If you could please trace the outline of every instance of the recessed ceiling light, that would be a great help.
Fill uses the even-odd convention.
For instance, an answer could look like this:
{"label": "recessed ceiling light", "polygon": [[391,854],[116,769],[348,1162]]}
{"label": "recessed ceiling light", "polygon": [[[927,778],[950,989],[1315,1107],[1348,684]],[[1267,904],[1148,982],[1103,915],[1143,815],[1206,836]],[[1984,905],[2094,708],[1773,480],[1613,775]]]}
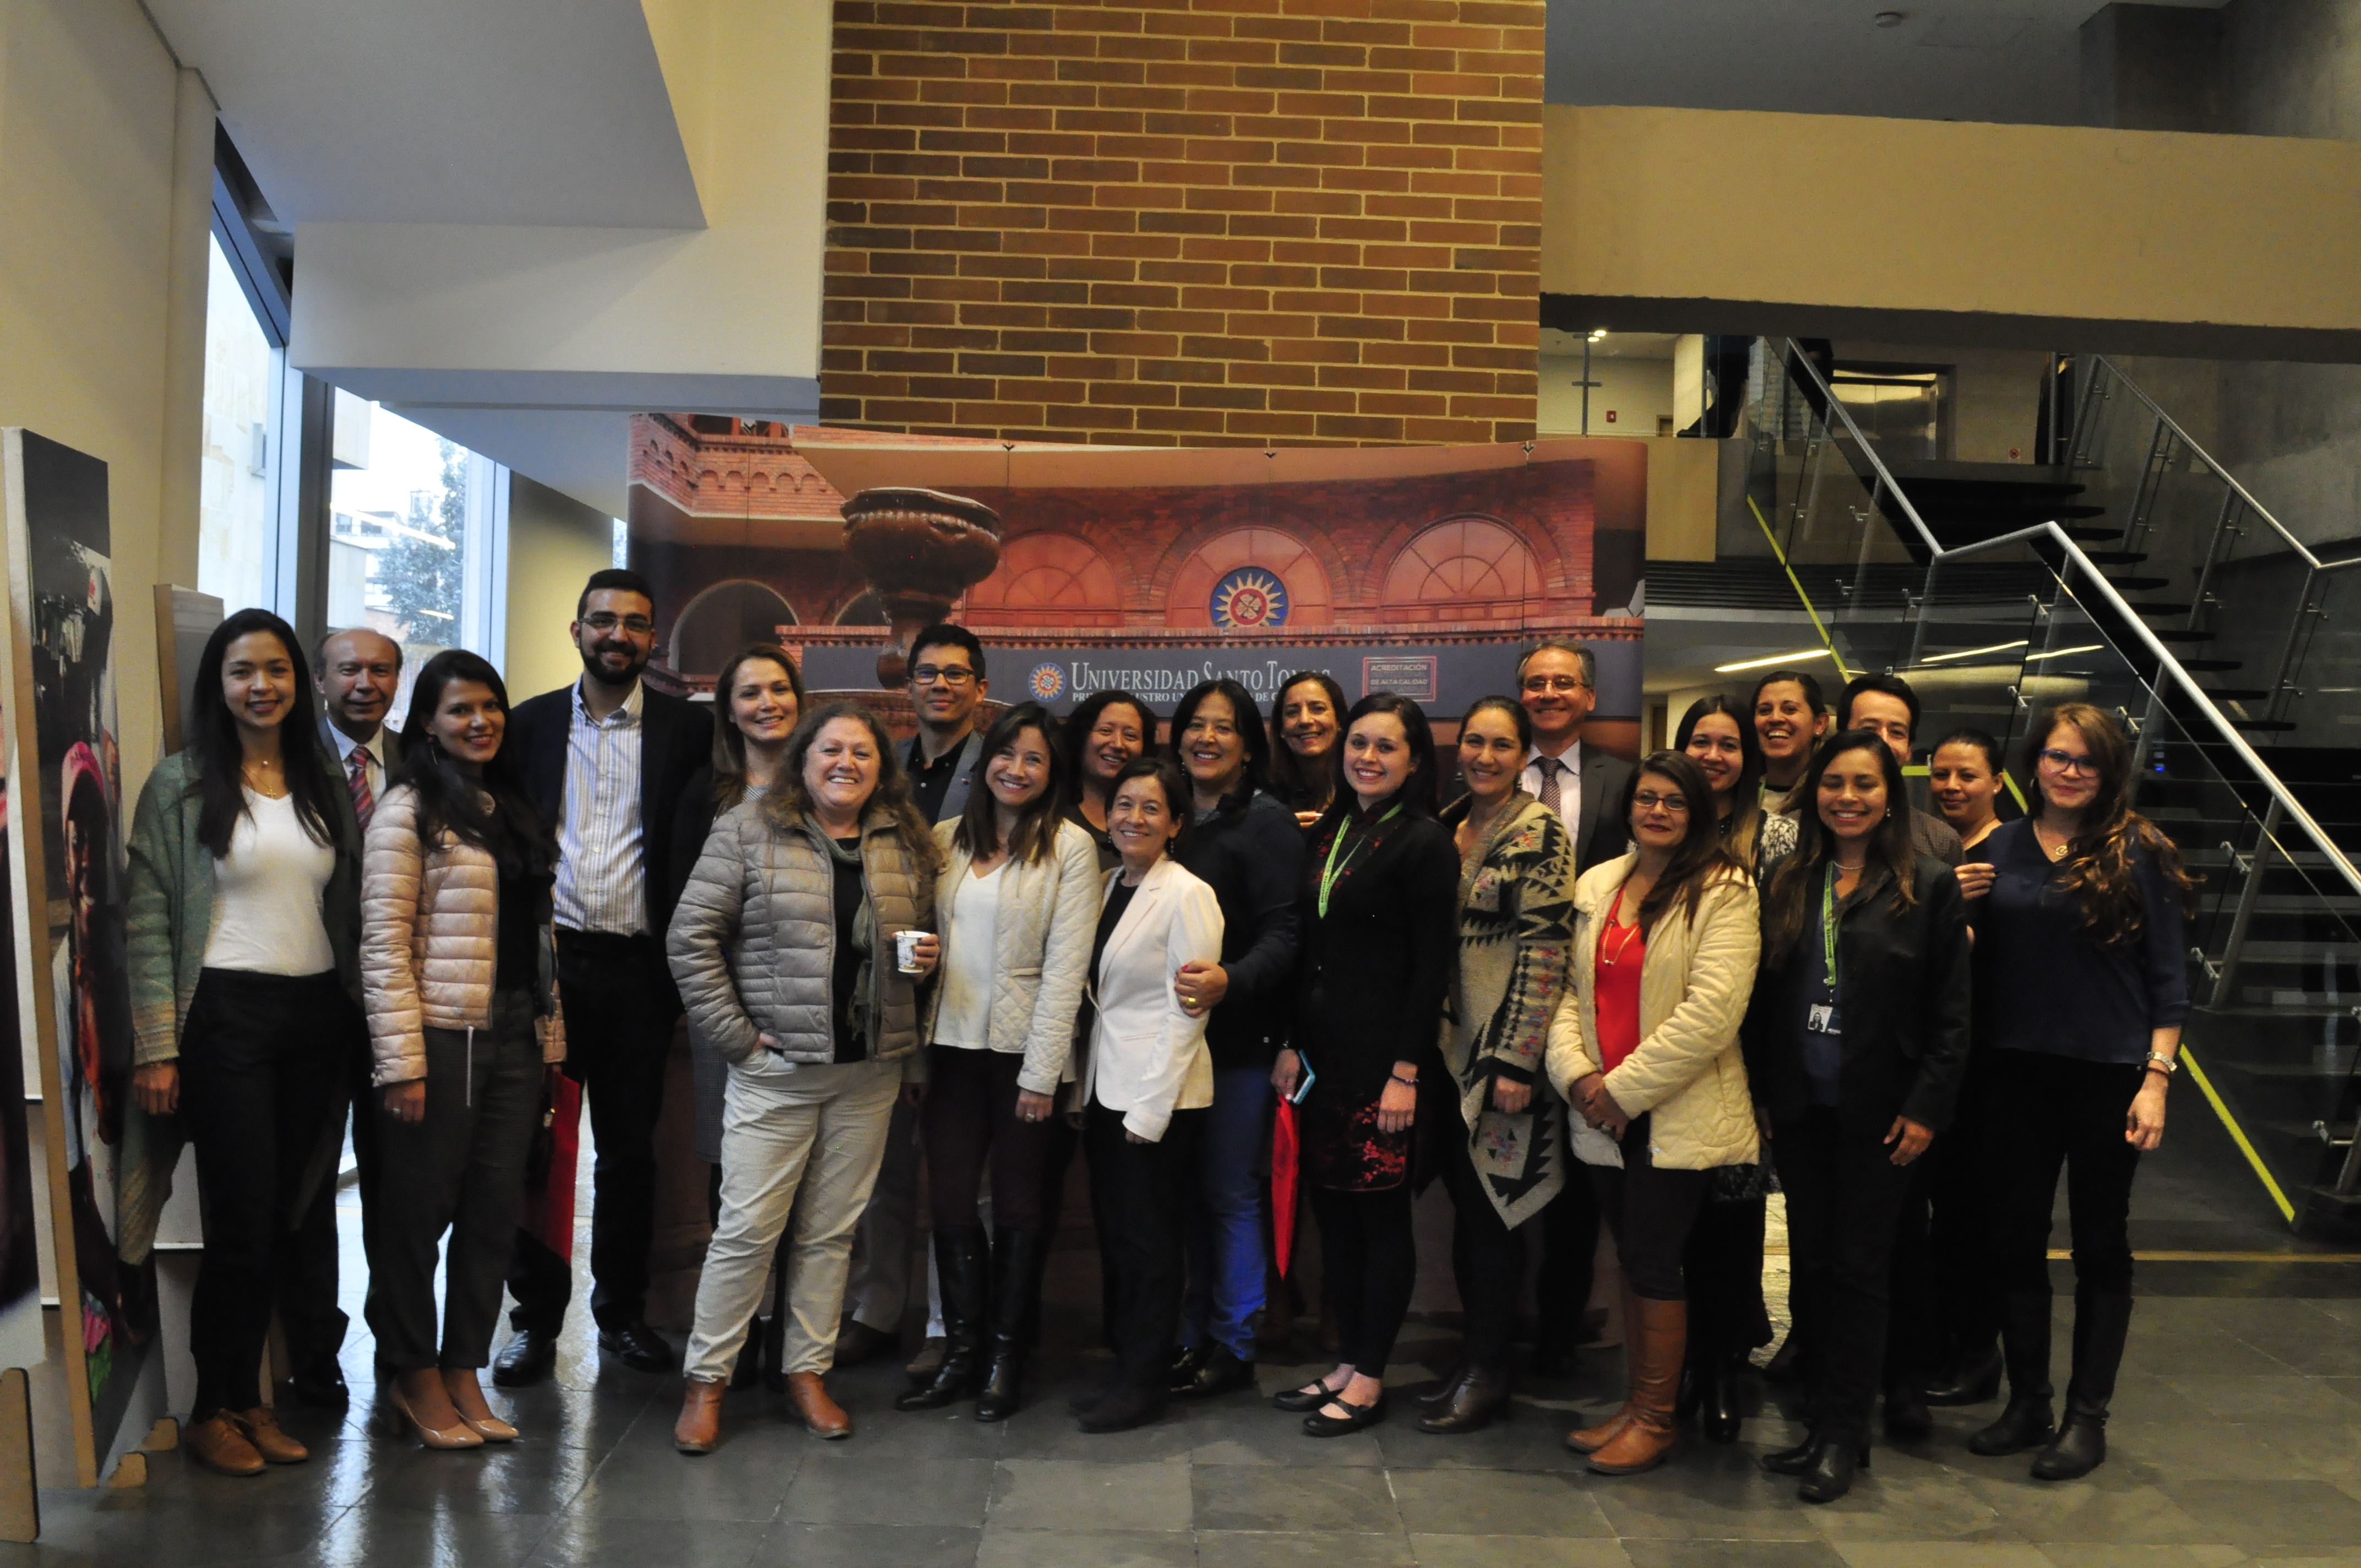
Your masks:
{"label": "recessed ceiling light", "polygon": [[1906,13],[1896,10],[1886,10],[1876,13],[1873,19],[1875,26],[1882,28],[1890,28],[1897,27],[1906,20]]}
{"label": "recessed ceiling light", "polygon": [[1712,667],[1716,674],[1738,673],[1774,665],[1800,663],[1825,657],[1833,657],[1832,650],[1822,647],[1725,663]]}
{"label": "recessed ceiling light", "polygon": [[1589,341],[1596,342],[1603,340],[1608,334],[1607,329],[1599,328],[1592,331],[1589,334]]}

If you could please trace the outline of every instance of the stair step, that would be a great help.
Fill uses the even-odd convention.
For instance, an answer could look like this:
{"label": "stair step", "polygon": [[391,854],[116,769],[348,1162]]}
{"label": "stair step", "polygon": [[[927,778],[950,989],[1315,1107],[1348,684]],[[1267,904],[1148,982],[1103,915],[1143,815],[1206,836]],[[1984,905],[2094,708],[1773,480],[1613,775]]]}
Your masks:
{"label": "stair step", "polygon": [[2165,629],[2150,628],[2151,633],[2160,641],[2169,643],[2200,643],[2213,640],[2217,635],[2214,631],[2185,629]]}
{"label": "stair step", "polygon": [[2147,553],[2118,550],[2084,551],[2085,556],[2094,564],[2102,565],[2136,565],[2149,558]]}
{"label": "stair step", "polygon": [[2122,539],[2125,531],[2120,528],[2071,524],[2060,524],[2061,528],[2068,537],[2079,543],[2090,543]]}
{"label": "stair step", "polygon": [[2169,576],[2109,576],[2106,580],[2118,593],[2128,593],[2150,590],[2169,587],[2172,580]]}
{"label": "stair step", "polygon": [[2232,727],[2243,731],[2264,733],[2290,732],[2300,727],[2295,721],[2262,718],[2245,718],[2225,715]]}
{"label": "stair step", "polygon": [[2193,607],[2188,604],[2134,602],[2128,606],[2131,609],[2146,618],[2168,618],[2188,615]]}
{"label": "stair step", "polygon": [[2257,701],[2267,699],[2271,694],[2268,690],[2258,688],[2214,688],[2209,687],[2204,689],[2205,696],[2216,703]]}
{"label": "stair step", "polygon": [[2226,659],[2188,658],[2177,660],[2182,669],[2191,674],[2220,673],[2243,668],[2243,661]]}

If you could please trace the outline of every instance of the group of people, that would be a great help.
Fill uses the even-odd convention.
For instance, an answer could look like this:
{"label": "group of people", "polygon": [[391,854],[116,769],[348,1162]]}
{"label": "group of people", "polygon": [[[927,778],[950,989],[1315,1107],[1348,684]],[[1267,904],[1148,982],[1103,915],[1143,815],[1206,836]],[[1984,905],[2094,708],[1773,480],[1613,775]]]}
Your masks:
{"label": "group of people", "polygon": [[[1928,1404],[2010,1399],[1971,1446],[2065,1477],[2096,1465],[2130,1309],[2129,1189],[2140,1151],[2157,1146],[2185,1005],[2179,856],[2132,805],[2132,751],[2112,716],[2070,703],[2037,722],[2013,783],[1991,736],[1961,730],[1932,749],[1929,813],[1905,789],[1919,703],[1896,677],[1861,676],[1830,712],[1810,675],[1786,671],[1686,711],[1673,746],[1631,764],[1580,740],[1596,696],[1591,652],[1554,640],[1523,653],[1513,692],[1474,704],[1447,758],[1417,702],[1299,674],[1262,711],[1235,681],[1201,683],[1160,727],[1140,697],[1101,691],[1061,719],[1030,701],[991,712],[984,648],[956,624],[920,631],[906,652],[917,737],[901,746],[868,707],[811,700],[785,649],[752,644],[722,668],[709,711],[647,685],[655,601],[639,576],[594,574],[573,622],[583,678],[516,707],[488,663],[454,650],[420,668],[399,739],[386,725],[401,652],[366,630],[326,639],[315,679],[284,622],[244,610],[216,630],[200,667],[187,748],[151,775],[134,828],[130,931],[140,1105],[182,1117],[197,1148],[207,1240],[191,1322],[199,1382],[189,1447],[231,1475],[305,1457],[263,1401],[256,1373],[274,1306],[294,1344],[296,1391],[340,1398],[332,1262],[320,1304],[323,1175],[351,1098],[384,1421],[437,1449],[512,1440],[480,1387],[546,1376],[567,1302],[568,1266],[520,1222],[537,1142],[577,1083],[597,1138],[591,1277],[600,1350],[648,1372],[670,1367],[671,1348],[646,1322],[658,1117],[672,1027],[685,1009],[714,1228],[697,1288],[676,1446],[714,1449],[725,1388],[768,1377],[815,1436],[852,1434],[825,1375],[899,1340],[925,1202],[928,1335],[896,1407],[1004,1419],[1023,1405],[1048,1252],[1076,1152],[1087,1158],[1110,1375],[1071,1407],[1087,1432],[1153,1421],[1170,1400],[1254,1388],[1258,1332],[1295,1306],[1271,1256],[1273,1120],[1286,1104],[1318,1244],[1328,1371],[1274,1398],[1318,1438],[1385,1420],[1389,1364],[1416,1283],[1412,1197],[1444,1183],[1464,1324],[1456,1365],[1417,1402],[1422,1431],[1474,1431],[1505,1405],[1532,1235],[1539,1247],[1537,1368],[1562,1367],[1581,1332],[1601,1224],[1619,1259],[1629,1394],[1613,1418],[1567,1437],[1602,1475],[1661,1464],[1692,1409],[1710,1441],[1737,1440],[1737,1373],[1773,1335],[1761,1285],[1768,1194],[1784,1191],[1795,1327],[1779,1359],[1806,1383],[1809,1437],[1763,1461],[1822,1501],[1850,1486],[1881,1393],[1889,1436],[1925,1436]],[[2064,1423],[2052,1407],[2048,1238],[2058,1177],[2069,1166],[2078,1293]],[[490,1347],[504,1287],[519,1303],[497,1363]]]}

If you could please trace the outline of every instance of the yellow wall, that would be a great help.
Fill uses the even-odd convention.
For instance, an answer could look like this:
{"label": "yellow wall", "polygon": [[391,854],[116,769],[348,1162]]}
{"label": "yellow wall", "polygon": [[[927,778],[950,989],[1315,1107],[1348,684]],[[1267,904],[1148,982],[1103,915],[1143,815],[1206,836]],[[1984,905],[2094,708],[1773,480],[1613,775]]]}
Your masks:
{"label": "yellow wall", "polygon": [[2341,141],[1739,112],[1552,105],[1544,108],[1543,292],[1664,301],[1758,302],[1903,313],[1975,313],[2070,322],[2196,323],[2300,332],[2361,331],[2361,291],[2352,288],[2353,258],[2361,252],[2361,145]]}
{"label": "yellow wall", "polygon": [[[1675,413],[1673,360],[1592,356],[1589,379],[1600,384],[1590,388],[1588,434],[1655,436],[1658,417]],[[1581,434],[1583,359],[1579,354],[1541,356],[1536,426],[1541,435]],[[1606,417],[1610,410],[1619,416],[1611,424]]]}
{"label": "yellow wall", "polygon": [[510,499],[507,614],[503,676],[515,703],[568,683],[581,674],[580,659],[566,634],[588,575],[612,565],[612,519],[522,475],[512,475]]}

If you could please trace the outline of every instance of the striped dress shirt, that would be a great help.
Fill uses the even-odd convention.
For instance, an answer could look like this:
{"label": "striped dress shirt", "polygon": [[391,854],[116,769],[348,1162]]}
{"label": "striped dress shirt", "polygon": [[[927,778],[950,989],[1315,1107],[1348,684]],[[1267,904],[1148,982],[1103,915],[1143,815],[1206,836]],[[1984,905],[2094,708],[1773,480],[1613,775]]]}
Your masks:
{"label": "striped dress shirt", "polygon": [[561,850],[554,894],[555,925],[575,931],[628,936],[648,931],[642,817],[643,686],[636,683],[624,703],[602,720],[592,719],[577,680],[568,732],[559,839]]}

